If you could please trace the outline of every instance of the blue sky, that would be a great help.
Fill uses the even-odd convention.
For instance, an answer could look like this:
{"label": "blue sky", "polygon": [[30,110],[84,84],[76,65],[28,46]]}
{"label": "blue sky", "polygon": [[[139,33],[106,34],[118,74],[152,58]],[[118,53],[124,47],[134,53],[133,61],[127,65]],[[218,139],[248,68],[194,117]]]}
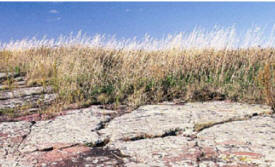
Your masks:
{"label": "blue sky", "polygon": [[27,37],[31,37],[35,36],[40,38],[44,35],[51,37],[56,37],[63,33],[64,35],[81,30],[89,35],[93,36],[97,33],[101,34],[114,35],[118,38],[131,38],[135,36],[142,38],[146,32],[153,37],[158,38],[169,33],[187,32],[198,26],[207,29],[211,28],[215,25],[226,27],[231,26],[234,24],[238,31],[242,31],[254,25],[270,28],[275,22],[275,3],[269,2],[258,3],[254,2],[173,2],[83,2],[15,2],[11,3],[5,2],[0,2],[0,41],[5,41],[21,39]]}

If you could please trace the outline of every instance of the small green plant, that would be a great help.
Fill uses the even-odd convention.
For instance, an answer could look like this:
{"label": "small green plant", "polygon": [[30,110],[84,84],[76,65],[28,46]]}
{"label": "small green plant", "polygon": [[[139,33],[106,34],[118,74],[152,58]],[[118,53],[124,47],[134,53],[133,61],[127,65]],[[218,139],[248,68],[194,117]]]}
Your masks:
{"label": "small green plant", "polygon": [[17,66],[14,68],[14,72],[16,76],[20,75],[21,71],[19,66]]}

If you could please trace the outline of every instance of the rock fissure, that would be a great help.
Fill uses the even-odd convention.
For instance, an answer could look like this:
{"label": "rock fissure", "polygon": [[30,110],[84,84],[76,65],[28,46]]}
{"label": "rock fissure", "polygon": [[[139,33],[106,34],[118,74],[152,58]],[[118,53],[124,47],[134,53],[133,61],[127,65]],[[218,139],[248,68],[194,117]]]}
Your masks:
{"label": "rock fissure", "polygon": [[208,149],[207,151],[207,148],[205,148],[199,145],[200,140],[196,139],[196,142],[195,147],[198,148],[199,152],[199,153],[196,159],[197,165],[197,167],[201,167],[199,166],[204,162],[210,161],[214,163],[216,163],[220,161],[217,157],[220,153],[220,152],[217,147],[213,148],[213,151],[212,149],[210,154]]}
{"label": "rock fissure", "polygon": [[105,119],[107,120],[102,121],[99,123],[97,128],[92,130],[93,133],[94,131],[98,133],[100,135],[99,131],[103,129],[107,126],[109,122],[113,120],[115,117],[116,116],[112,116],[112,117]]}
{"label": "rock fissure", "polygon": [[22,139],[17,148],[17,150],[19,153],[19,155],[23,154],[19,151],[21,150],[19,149],[24,142],[25,140],[28,136],[29,135],[31,134],[32,128],[36,123],[35,121],[31,121],[30,123],[31,123],[29,127],[29,130],[27,134],[22,136]]}
{"label": "rock fissure", "polygon": [[210,128],[214,126],[223,124],[237,121],[243,121],[251,119],[254,117],[263,117],[268,116],[273,117],[271,116],[275,113],[264,113],[260,114],[256,113],[251,114],[253,115],[246,115],[245,117],[241,118],[236,117],[234,118],[230,118],[230,119],[219,122],[212,122],[200,123],[196,123],[194,126],[194,131],[199,133],[200,132],[204,130],[205,129],[206,129]]}
{"label": "rock fissure", "polygon": [[199,153],[198,154],[196,158],[196,165],[197,163],[196,167],[199,167],[200,162],[202,159],[203,156],[204,158],[204,154],[201,147],[198,145],[198,141],[196,139],[194,147],[197,148]]}
{"label": "rock fissure", "polygon": [[9,79],[10,78],[15,78],[20,76],[20,74],[8,73],[4,73],[0,72],[0,83],[1,83]]}
{"label": "rock fissure", "polygon": [[103,139],[105,140],[100,140],[95,143],[86,143],[85,145],[89,147],[105,147],[110,141],[110,139],[108,138]]}
{"label": "rock fissure", "polygon": [[179,135],[182,131],[181,129],[177,128],[176,129],[172,129],[160,135],[154,135],[144,134],[138,135],[134,137],[130,138],[123,138],[122,141],[134,141],[146,139],[164,138],[170,136],[175,136]]}
{"label": "rock fissure", "polygon": [[79,146],[82,144],[77,144],[79,143],[75,144],[72,144],[67,146],[61,147],[56,148],[52,146],[41,149],[37,149],[33,151],[29,152],[25,152],[24,154],[29,154],[37,152],[48,152],[56,150],[63,150],[69,148],[76,147],[74,146]]}

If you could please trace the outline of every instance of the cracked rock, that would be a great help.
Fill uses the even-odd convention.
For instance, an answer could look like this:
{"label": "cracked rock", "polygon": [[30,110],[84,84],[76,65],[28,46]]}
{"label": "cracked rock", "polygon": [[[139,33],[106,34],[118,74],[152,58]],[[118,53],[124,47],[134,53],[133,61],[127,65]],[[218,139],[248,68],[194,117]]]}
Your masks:
{"label": "cracked rock", "polygon": [[48,151],[42,151],[44,152],[39,151],[24,155],[24,159],[21,159],[21,163],[24,164],[29,164],[34,167],[39,167],[43,166],[52,167],[69,167],[73,166],[82,167],[100,167],[110,166],[108,167],[117,166],[123,166],[123,162],[124,163],[122,159],[121,154],[118,150],[111,150],[100,148],[92,148],[92,149],[86,146],[82,146],[78,145],[61,149],[56,149]]}
{"label": "cracked rock", "polygon": [[109,137],[111,141],[122,140],[128,140],[134,138],[148,138],[156,136],[162,136],[166,133],[170,131],[177,130],[186,136],[190,136],[194,135],[198,131],[211,126],[217,124],[223,123],[229,121],[246,119],[255,115],[266,114],[273,113],[270,107],[263,105],[252,105],[237,103],[233,103],[221,101],[215,101],[213,102],[205,102],[187,103],[184,105],[151,105],[143,106],[136,110],[128,114],[116,118],[112,120],[106,128],[99,132]]}
{"label": "cracked rock", "polygon": [[198,131],[202,130],[202,129],[210,127],[214,125],[237,120],[243,120],[248,119],[254,116],[261,115],[269,115],[273,112],[270,106],[254,104],[252,105],[250,104],[234,103],[222,101],[216,101],[212,102],[206,102],[188,103],[185,105],[186,109],[191,111],[192,113],[192,122],[194,122],[195,130]]}
{"label": "cracked rock", "polygon": [[3,166],[14,166],[18,163],[16,163],[16,159],[19,155],[18,148],[21,144],[25,137],[29,134],[31,125],[33,125],[29,122],[22,121],[20,122],[10,122],[0,123],[0,164]]}
{"label": "cracked rock", "polygon": [[275,153],[275,117],[270,107],[263,105],[253,105],[220,101],[188,103],[183,105],[165,104],[143,106],[133,112],[120,115],[118,111],[104,110],[94,106],[84,109],[66,111],[66,115],[58,116],[51,120],[32,122],[22,121],[18,122],[0,123],[0,167],[21,166],[45,166],[50,167],[81,166],[151,166],[222,167],[235,166],[239,167],[248,166],[270,167],[275,165],[274,161]]}
{"label": "cracked rock", "polygon": [[110,137],[110,141],[121,140],[128,140],[132,138],[136,138],[141,136],[145,137],[161,136],[169,131],[177,129],[183,130],[185,134],[191,134],[193,126],[189,123],[191,119],[190,112],[184,110],[183,106],[158,105],[157,105],[147,105],[149,106],[144,106],[128,114],[116,118],[112,120],[108,126],[104,129],[99,132]]}
{"label": "cracked rock", "polygon": [[19,148],[21,152],[32,152],[38,150],[52,149],[60,148],[77,144],[88,144],[92,145],[106,140],[94,131],[96,130],[102,121],[106,121],[111,116],[105,115],[101,115],[104,113],[103,109],[100,115],[96,108],[89,108],[82,110],[77,110],[69,112],[65,116],[61,116],[57,117],[53,120],[43,121],[38,121],[32,128],[31,132],[24,141],[21,147]]}
{"label": "cracked rock", "polygon": [[196,142],[189,139],[189,138],[181,136],[168,136],[170,137],[160,138],[148,139],[133,141],[127,141],[129,142],[122,141],[118,141],[113,143],[107,146],[113,149],[119,149],[123,155],[130,156],[135,162],[126,163],[126,166],[182,166],[186,166],[191,167],[197,165],[197,158],[200,154],[200,150],[196,146]]}
{"label": "cracked rock", "polygon": [[12,91],[6,91],[0,92],[0,100],[4,100],[8,99],[21,97],[40,94],[47,92],[49,93],[51,90],[50,88],[36,87],[29,87],[27,88],[22,88],[16,89]]}
{"label": "cracked rock", "polygon": [[0,110],[10,109],[19,110],[21,107],[26,106],[34,107],[39,106],[40,102],[41,103],[45,105],[48,105],[53,101],[56,99],[57,95],[55,94],[44,94],[40,95],[34,95],[22,97],[15,98],[11,99],[1,100],[0,103]]}
{"label": "cracked rock", "polygon": [[[275,118],[269,117],[256,117],[249,120],[240,121],[236,121],[214,126],[210,128],[206,129],[202,131],[198,134],[198,145],[203,148],[207,148],[212,151],[206,153],[204,158],[209,157],[204,160],[215,160],[220,166],[228,164],[236,165],[241,164],[244,166],[249,165],[266,167],[275,166]],[[202,164],[206,163],[202,161]]]}
{"label": "cracked rock", "polygon": [[0,84],[3,80],[4,82],[7,78],[12,77],[16,77],[19,76],[14,73],[9,73],[11,72],[7,73],[0,72]]}

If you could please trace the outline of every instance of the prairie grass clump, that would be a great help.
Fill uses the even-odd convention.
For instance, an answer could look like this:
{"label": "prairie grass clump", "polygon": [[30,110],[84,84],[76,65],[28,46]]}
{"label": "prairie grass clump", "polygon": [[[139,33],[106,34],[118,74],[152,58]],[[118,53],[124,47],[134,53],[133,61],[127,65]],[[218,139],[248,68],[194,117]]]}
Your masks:
{"label": "prairie grass clump", "polygon": [[[217,99],[221,100],[226,99],[243,102],[258,103],[266,103],[274,107],[274,91],[275,83],[274,78],[275,48],[271,46],[270,40],[267,40],[267,45],[261,41],[245,42],[246,45],[250,42],[249,46],[242,46],[239,42],[235,47],[237,40],[235,30],[233,28],[226,30],[221,29],[211,32],[199,32],[195,31],[188,35],[181,34],[158,41],[146,36],[145,40],[141,42],[128,40],[124,41],[104,41],[103,37],[97,36],[92,39],[79,35],[69,41],[51,41],[32,41],[34,46],[25,48],[26,40],[21,48],[20,42],[3,45],[3,51],[0,52],[1,60],[0,70],[7,72],[19,72],[26,75],[29,84],[51,85],[59,95],[60,103],[64,104],[77,103],[85,105],[92,104],[112,104],[116,106],[123,104],[135,107],[144,104],[176,99],[196,101]],[[258,44],[264,46],[259,48]]]}

